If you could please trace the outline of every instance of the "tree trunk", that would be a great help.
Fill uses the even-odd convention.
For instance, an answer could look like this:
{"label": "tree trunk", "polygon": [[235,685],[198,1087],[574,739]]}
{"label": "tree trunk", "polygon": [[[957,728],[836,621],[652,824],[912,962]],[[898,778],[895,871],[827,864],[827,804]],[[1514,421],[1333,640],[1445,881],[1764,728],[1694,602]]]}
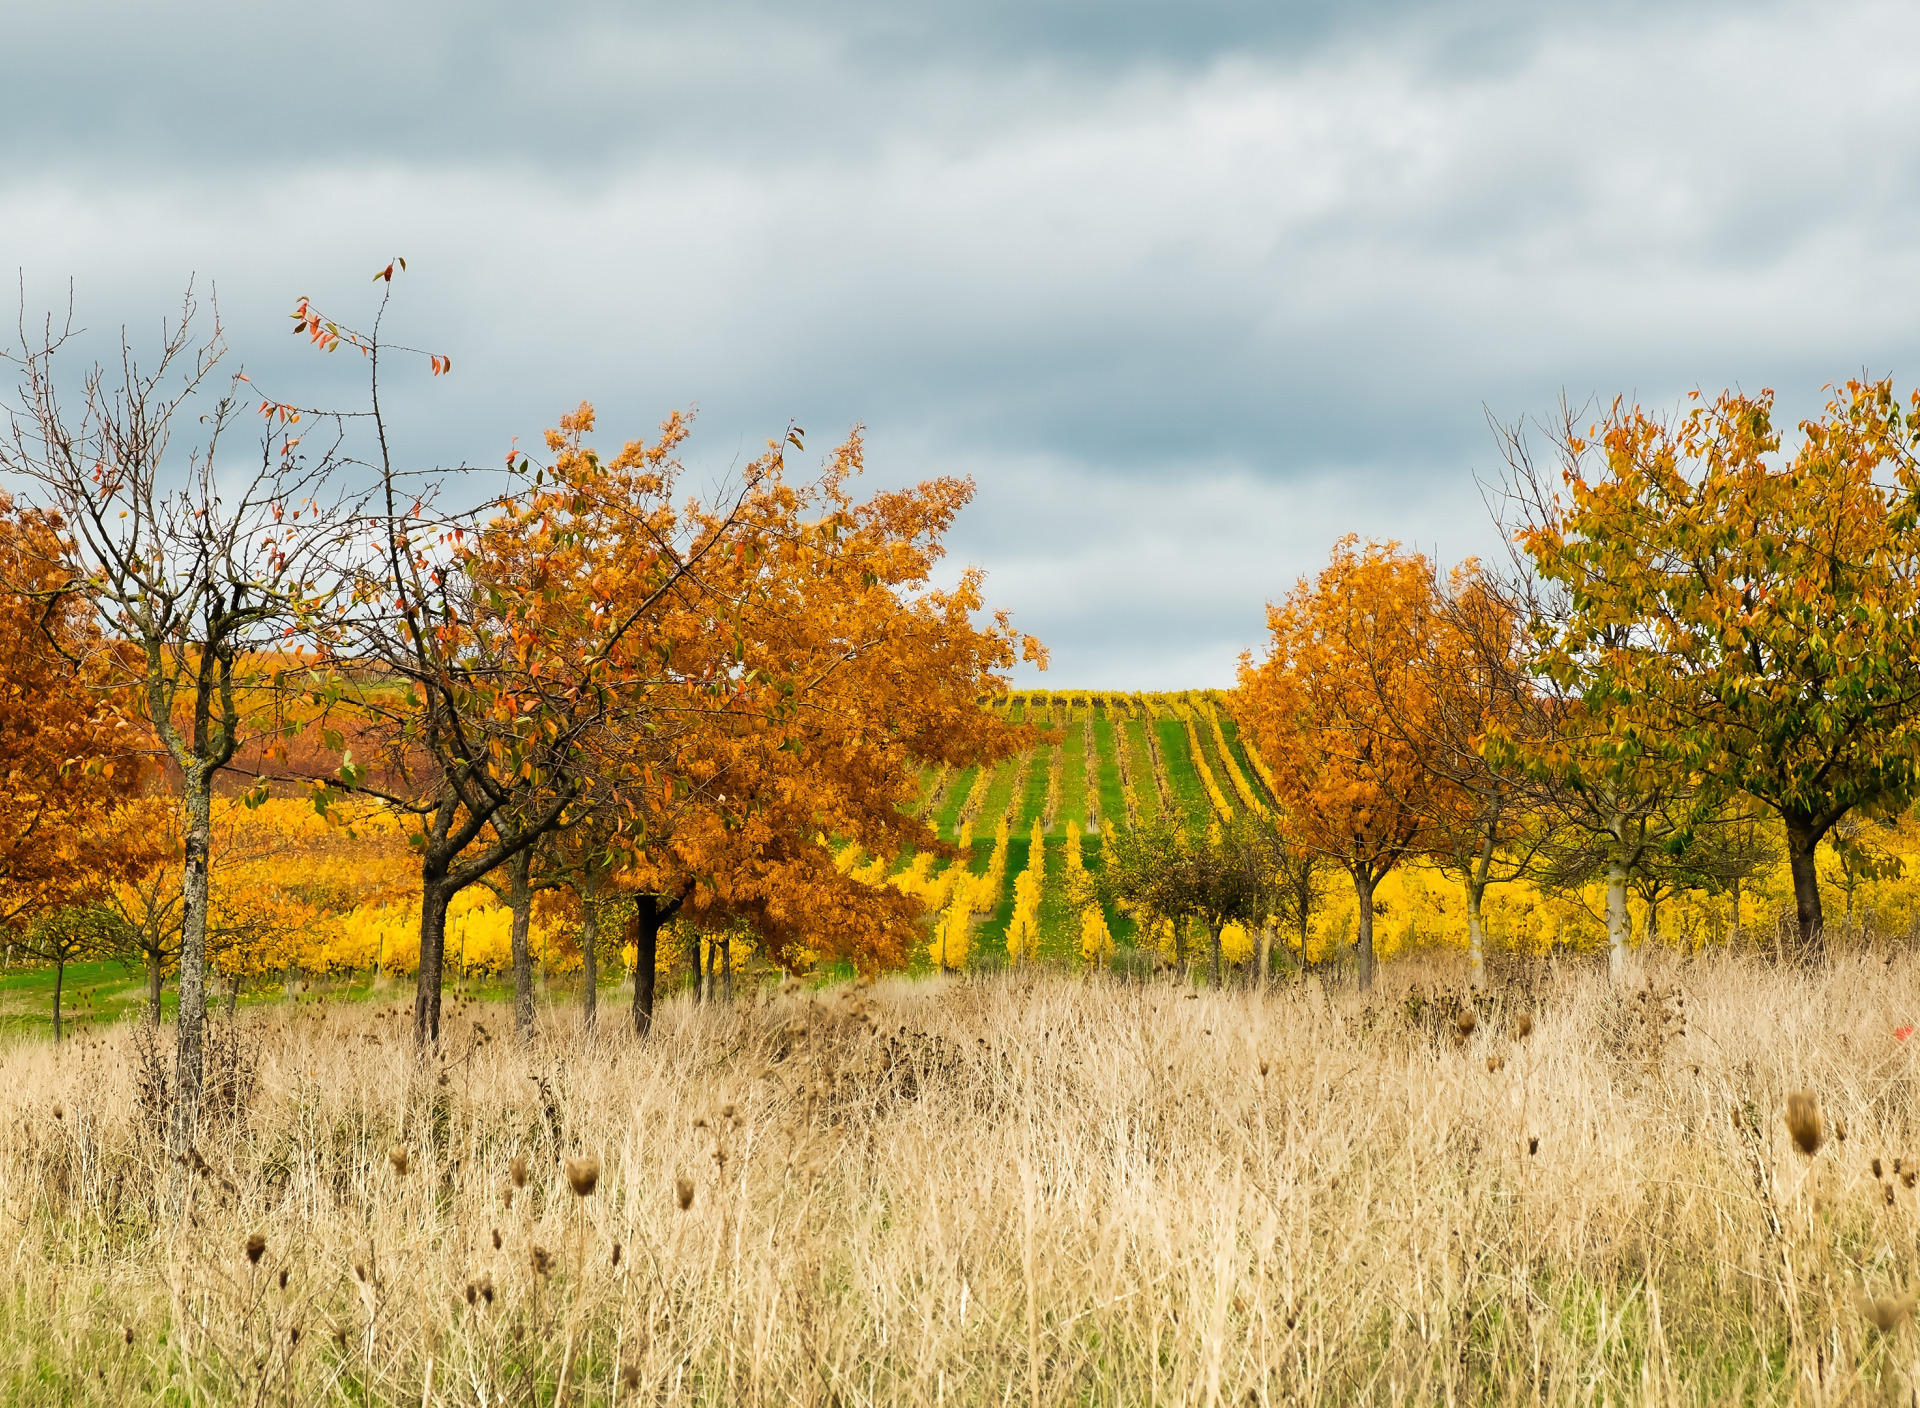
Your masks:
{"label": "tree trunk", "polygon": [[148,982],[148,1012],[150,1024],[157,1028],[161,1022],[163,978],[162,960],[158,952],[151,951],[147,954]]}
{"label": "tree trunk", "polygon": [[1467,910],[1469,938],[1470,985],[1474,990],[1484,989],[1487,985],[1483,915],[1483,901],[1485,886],[1483,882],[1469,881],[1467,888]]}
{"label": "tree trunk", "polygon": [[1295,971],[1297,982],[1304,983],[1307,970],[1307,953],[1310,934],[1310,917],[1306,912],[1306,907],[1303,903],[1301,916],[1299,920],[1298,946],[1298,957]]}
{"label": "tree trunk", "polygon": [[182,925],[179,964],[175,1083],[171,1130],[174,1156],[182,1159],[197,1135],[204,1074],[204,1026],[206,1014],[206,950],[211,829],[211,801],[209,777],[197,767],[186,770],[182,794],[185,863],[184,867]]}
{"label": "tree trunk", "polygon": [[1798,818],[1786,818],[1788,858],[1795,890],[1797,933],[1801,960],[1812,962],[1824,956],[1823,914],[1816,867],[1816,849],[1822,834],[1808,822]]}
{"label": "tree trunk", "polygon": [[1358,913],[1356,945],[1357,983],[1360,992],[1369,992],[1373,984],[1375,964],[1373,933],[1374,908],[1373,898],[1377,882],[1369,867],[1362,866],[1352,872],[1355,885]]}
{"label": "tree trunk", "polygon": [[638,895],[632,926],[634,941],[634,988],[632,1004],[633,1029],[636,1038],[644,1039],[649,1035],[653,1021],[658,937],[660,922],[657,896],[650,894]]}
{"label": "tree trunk", "polygon": [[422,1050],[437,1043],[439,1034],[446,916],[452,893],[446,889],[444,873],[435,875],[430,869],[423,882],[420,949],[416,986],[415,1045]]}
{"label": "tree trunk", "polygon": [[1619,984],[1625,982],[1630,932],[1630,923],[1627,908],[1627,876],[1625,864],[1614,860],[1608,868],[1607,909],[1607,925],[1609,946],[1609,976],[1612,983]]}
{"label": "tree trunk", "polygon": [[534,1011],[532,971],[529,944],[531,896],[530,882],[531,848],[522,848],[507,861],[509,903],[511,918],[511,944],[514,975],[514,1015],[516,1031],[522,1043],[532,1040]]}
{"label": "tree trunk", "polygon": [[1258,961],[1258,985],[1263,993],[1268,986],[1271,962],[1271,953],[1274,934],[1271,923],[1263,923],[1260,934]]}
{"label": "tree trunk", "polygon": [[1222,926],[1218,921],[1208,920],[1210,952],[1210,988],[1216,992],[1220,989],[1222,981],[1222,956],[1220,935]]}
{"label": "tree trunk", "polygon": [[733,972],[731,962],[731,937],[729,933],[722,938],[720,945],[720,961],[725,1003],[732,1006],[734,994],[733,985]]}
{"label": "tree trunk", "polygon": [[1741,912],[1740,908],[1741,886],[1737,876],[1731,883],[1732,917],[1729,938],[1729,948],[1737,950],[1739,944],[1741,931]]}
{"label": "tree trunk", "polygon": [[64,959],[55,958],[56,980],[53,991],[53,1031],[56,1047],[60,1044],[62,1037],[61,1009],[64,968]]}
{"label": "tree trunk", "polygon": [[237,1006],[237,999],[239,994],[240,978],[237,973],[227,977],[228,984],[226,1012],[229,1021],[233,1019]]}
{"label": "tree trunk", "polygon": [[583,1028],[590,1033],[595,1029],[597,1016],[597,949],[599,938],[599,912],[590,887],[583,885],[580,894],[583,913],[581,935],[583,972],[582,1015]]}

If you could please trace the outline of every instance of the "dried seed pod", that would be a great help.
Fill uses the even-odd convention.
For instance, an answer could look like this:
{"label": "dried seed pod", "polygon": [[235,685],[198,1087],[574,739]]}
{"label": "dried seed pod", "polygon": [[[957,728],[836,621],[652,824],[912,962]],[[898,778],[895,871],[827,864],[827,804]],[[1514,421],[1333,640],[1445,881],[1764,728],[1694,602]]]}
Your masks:
{"label": "dried seed pod", "polygon": [[587,1155],[577,1158],[570,1158],[565,1161],[565,1171],[569,1185],[576,1197],[585,1198],[595,1191],[601,1170],[600,1160],[595,1156]]}
{"label": "dried seed pod", "polygon": [[266,1240],[263,1234],[256,1232],[248,1236],[245,1245],[245,1254],[249,1263],[257,1265],[264,1253],[266,1246]]}
{"label": "dried seed pod", "polygon": [[1870,1165],[1872,1176],[1877,1180],[1881,1179],[1883,1175],[1883,1168],[1881,1159],[1876,1156],[1871,1161]]}
{"label": "dried seed pod", "polygon": [[517,1154],[509,1161],[509,1174],[512,1187],[521,1188],[525,1186],[528,1180],[529,1170],[529,1162],[526,1154]]}
{"label": "dried seed pod", "polygon": [[490,1273],[482,1273],[477,1284],[477,1288],[484,1304],[491,1306],[495,1292]]}
{"label": "dried seed pod", "polygon": [[1488,1056],[1486,1063],[1487,1070],[1490,1074],[1499,1072],[1504,1067],[1504,1057],[1497,1054]]}
{"label": "dried seed pod", "polygon": [[1537,1155],[1540,1140],[1538,1136],[1531,1136],[1528,1141],[1528,1152],[1529,1156],[1533,1156]]}
{"label": "dried seed pod", "polygon": [[278,1288],[283,1291],[286,1289],[289,1277],[289,1273],[287,1268],[283,1267],[278,1271]]}
{"label": "dried seed pod", "polygon": [[615,1241],[612,1246],[611,1255],[611,1267],[618,1268],[621,1263],[623,1250],[621,1242]]}
{"label": "dried seed pod", "polygon": [[1872,1298],[1860,1293],[1856,1298],[1856,1305],[1862,1316],[1882,1334],[1889,1333],[1906,1320],[1912,1312],[1916,1303],[1916,1297],[1911,1294],[1895,1298],[1891,1297]]}
{"label": "dried seed pod", "polygon": [[389,1150],[388,1155],[389,1161],[397,1175],[404,1176],[409,1172],[410,1162],[410,1151],[404,1146],[396,1145]]}
{"label": "dried seed pod", "polygon": [[1789,1132],[1796,1146],[1808,1157],[1814,1156],[1824,1141],[1824,1131],[1818,1101],[1811,1091],[1792,1092],[1787,1099],[1785,1120]]}
{"label": "dried seed pod", "polygon": [[555,1265],[553,1254],[544,1248],[536,1245],[531,1248],[530,1259],[532,1269],[535,1275],[542,1278],[550,1276]]}
{"label": "dried seed pod", "polygon": [[501,1249],[503,1242],[502,1236],[498,1228],[492,1229],[492,1240],[493,1246],[496,1251]]}
{"label": "dried seed pod", "polygon": [[1478,1026],[1477,1016],[1471,1008],[1467,1008],[1460,1013],[1456,1023],[1459,1036],[1463,1040],[1469,1038]]}
{"label": "dried seed pod", "polygon": [[694,1199],[695,1189],[694,1181],[685,1177],[676,1178],[675,1189],[675,1194],[677,1205],[682,1212],[690,1208]]}
{"label": "dried seed pod", "polygon": [[1523,1012],[1517,1017],[1514,1028],[1515,1039],[1524,1041],[1530,1037],[1534,1029],[1534,1018],[1530,1012]]}

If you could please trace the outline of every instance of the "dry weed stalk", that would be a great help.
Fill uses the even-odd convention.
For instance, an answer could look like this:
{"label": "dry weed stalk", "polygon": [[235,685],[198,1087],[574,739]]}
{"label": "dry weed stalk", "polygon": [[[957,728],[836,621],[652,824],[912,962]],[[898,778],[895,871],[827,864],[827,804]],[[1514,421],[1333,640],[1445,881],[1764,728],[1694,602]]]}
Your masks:
{"label": "dry weed stalk", "polygon": [[[18,1043],[0,1056],[0,1200],[16,1227],[14,1310],[0,1339],[0,1401],[32,1401],[50,1374],[69,1401],[453,1401],[454,1385],[471,1401],[677,1401],[698,1381],[709,1402],[999,1402],[1010,1383],[1023,1400],[1349,1403],[1388,1383],[1403,1402],[1639,1400],[1654,1355],[1694,1400],[1789,1401],[1804,1383],[1872,1402],[1906,1393],[1893,1353],[1914,1301],[1861,1288],[1919,1284],[1910,1158],[1867,1160],[1864,1149],[1901,1150],[1920,1114],[1892,1037],[1895,1000],[1920,967],[1903,954],[1891,968],[1809,975],[1710,956],[1622,1003],[1597,975],[1574,971],[1486,1001],[1479,1019],[1430,1003],[1417,1036],[1377,1017],[1408,991],[1457,992],[1459,974],[1436,964],[1387,964],[1376,1004],[1312,986],[1179,997],[1163,987],[1044,979],[876,983],[814,998],[800,991],[743,1009],[666,1003],[647,1045],[543,1036],[541,1081],[528,1081],[523,1055],[477,1039],[484,1008],[458,1005],[459,1081],[415,1080],[405,1043],[370,1041],[394,1020],[368,1008],[262,1009],[239,1034],[262,1053],[250,1106],[193,1152],[193,1218],[164,1222],[131,1031],[69,1054]],[[1775,1217],[1773,1170],[1807,1157],[1827,1187],[1817,1216]],[[552,1160],[569,1193],[532,1178],[536,1158]]]}

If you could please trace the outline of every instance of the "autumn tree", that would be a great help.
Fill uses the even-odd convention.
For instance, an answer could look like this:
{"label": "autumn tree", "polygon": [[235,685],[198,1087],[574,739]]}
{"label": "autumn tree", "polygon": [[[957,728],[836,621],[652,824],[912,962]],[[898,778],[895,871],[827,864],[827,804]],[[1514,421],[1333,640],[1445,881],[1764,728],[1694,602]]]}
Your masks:
{"label": "autumn tree", "polygon": [[[1270,763],[1283,832],[1291,844],[1321,853],[1348,872],[1358,901],[1358,980],[1362,991],[1372,987],[1374,891],[1395,866],[1434,849],[1439,781],[1434,769],[1434,701],[1418,676],[1395,669],[1391,663],[1426,656],[1437,628],[1428,561],[1391,543],[1366,543],[1350,535],[1336,544],[1329,565],[1313,580],[1302,578],[1285,601],[1269,607],[1270,646],[1260,664],[1243,655],[1234,714]],[[1390,710],[1413,722],[1396,728],[1383,716]]]}
{"label": "autumn tree", "polygon": [[[12,353],[21,381],[0,466],[30,483],[62,523],[76,570],[66,594],[94,611],[99,634],[109,643],[100,660],[142,715],[172,769],[183,820],[184,859],[179,1014],[171,1137],[177,1154],[194,1139],[202,1090],[211,798],[215,776],[229,764],[277,692],[290,636],[297,637],[326,594],[316,585],[317,551],[331,539],[338,503],[322,502],[334,460],[300,453],[290,414],[282,411],[259,439],[259,462],[229,470],[222,447],[243,410],[242,375],[220,375],[226,347],[217,316],[204,340],[196,332],[197,306],[190,293],[178,321],[165,327],[155,361],[143,366],[124,337],[116,365],[87,370],[70,398],[59,376],[71,332],[48,329]],[[203,428],[199,440],[182,451],[174,445],[175,428],[190,422]]]}
{"label": "autumn tree", "polygon": [[145,739],[111,687],[114,671],[88,603],[75,590],[76,573],[61,520],[0,495],[0,696],[6,703],[0,710],[0,927],[16,928],[53,909],[84,903],[140,859],[141,838],[114,828],[111,814],[143,785]]}
{"label": "autumn tree", "polygon": [[1170,818],[1159,818],[1117,831],[1088,897],[1124,906],[1144,922],[1164,921],[1174,928],[1178,972],[1184,980],[1186,969],[1185,927],[1195,920],[1205,925],[1209,939],[1210,985],[1217,990],[1223,982],[1221,935],[1228,923],[1253,928],[1265,925],[1285,900],[1280,894],[1287,849],[1274,822],[1245,810],[1229,820],[1212,822],[1204,831],[1192,831]]}
{"label": "autumn tree", "polygon": [[1820,416],[1800,424],[1800,445],[1786,458],[1773,422],[1772,393],[1722,395],[1668,421],[1617,401],[1601,424],[1581,433],[1569,415],[1557,436],[1562,462],[1557,484],[1535,470],[1517,433],[1507,439],[1521,513],[1518,534],[1541,579],[1565,589],[1567,610],[1542,627],[1538,668],[1585,706],[1586,720],[1612,747],[1713,794],[1741,791],[1773,810],[1784,824],[1802,952],[1815,956],[1824,945],[1815,850],[1836,824],[1856,809],[1899,809],[1915,793],[1920,755],[1920,491],[1920,392],[1904,407],[1888,382],[1852,382],[1836,392]]}
{"label": "autumn tree", "polygon": [[[747,488],[721,511],[689,505],[682,529],[697,544],[717,543],[621,639],[613,654],[624,677],[645,683],[588,740],[601,757],[581,795],[620,820],[606,841],[613,886],[636,901],[629,935],[636,948],[633,1027],[643,1036],[650,1026],[659,928],[677,915],[714,930],[734,920],[749,922],[777,963],[802,950],[850,959],[864,970],[901,964],[920,933],[920,901],[893,888],[861,884],[835,867],[826,837],[882,855],[944,846],[910,808],[921,766],[995,761],[1031,736],[974,703],[1018,658],[1045,660],[1038,643],[1017,634],[1003,612],[983,623],[982,573],[969,568],[950,589],[930,585],[948,525],[972,495],[970,482],[942,479],[860,500],[851,492],[865,453],[857,434],[838,448],[811,481],[791,476],[787,458],[804,444],[792,429],[744,471]],[[671,419],[656,442],[635,441],[605,461],[587,443],[593,412],[584,406],[551,435],[547,480],[579,517],[582,538],[603,542],[629,538],[688,429],[684,418]],[[629,602],[642,584],[608,569],[601,578],[609,602]]]}

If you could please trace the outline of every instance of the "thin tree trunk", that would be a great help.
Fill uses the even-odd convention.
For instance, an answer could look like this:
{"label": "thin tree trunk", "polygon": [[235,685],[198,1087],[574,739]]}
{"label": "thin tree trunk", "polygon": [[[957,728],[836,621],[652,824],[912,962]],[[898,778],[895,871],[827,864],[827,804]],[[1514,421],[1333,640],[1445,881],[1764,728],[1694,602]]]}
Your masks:
{"label": "thin tree trunk", "polygon": [[1483,913],[1484,882],[1473,880],[1467,885],[1467,909],[1469,934],[1470,986],[1475,989],[1483,989],[1487,986]]}
{"label": "thin tree trunk", "polygon": [[446,916],[452,893],[446,889],[444,874],[436,875],[429,871],[423,883],[420,952],[416,988],[415,1045],[422,1050],[437,1043],[439,1034]]}
{"label": "thin tree trunk", "polygon": [[237,973],[228,976],[228,984],[226,1010],[227,1017],[231,1022],[236,1010],[240,984],[240,978]]}
{"label": "thin tree trunk", "polygon": [[1208,920],[1210,951],[1210,988],[1216,992],[1220,989],[1222,981],[1222,956],[1220,935],[1222,926],[1218,921]]}
{"label": "thin tree trunk", "polygon": [[533,1035],[534,1000],[529,946],[531,891],[530,886],[531,848],[522,848],[507,861],[509,902],[511,918],[511,940],[515,987],[514,1012],[516,1031],[523,1042],[530,1041]]}
{"label": "thin tree trunk", "polygon": [[597,950],[599,939],[599,913],[592,889],[583,885],[580,895],[583,913],[581,936],[583,968],[582,1019],[584,1028],[590,1033],[595,1029],[597,1016]]}
{"label": "thin tree trunk", "polygon": [[635,915],[631,922],[635,948],[632,1011],[633,1030],[636,1038],[645,1039],[649,1034],[653,1023],[658,939],[660,921],[657,895],[643,894],[637,897]]}
{"label": "thin tree trunk", "polygon": [[64,959],[56,958],[56,980],[53,992],[53,1033],[56,1046],[60,1045],[62,1038],[61,1007],[64,970]]}
{"label": "thin tree trunk", "polygon": [[734,997],[733,982],[733,972],[731,962],[731,937],[730,933],[721,940],[720,951],[720,961],[725,1004],[731,1006]]}
{"label": "thin tree trunk", "polygon": [[1374,981],[1375,959],[1373,933],[1373,898],[1377,882],[1369,867],[1362,866],[1352,870],[1358,907],[1356,949],[1358,990],[1362,992],[1370,991]]}
{"label": "thin tree trunk", "polygon": [[206,957],[211,829],[211,802],[209,778],[199,767],[186,769],[182,795],[185,855],[176,1040],[175,1094],[171,1132],[174,1156],[182,1159],[197,1135],[204,1076],[204,1026],[206,1015]]}
{"label": "thin tree trunk", "polygon": [[1271,962],[1271,953],[1274,935],[1272,925],[1268,923],[1263,923],[1260,932],[1258,964],[1258,984],[1260,991],[1264,992],[1268,985]]}
{"label": "thin tree trunk", "polygon": [[1799,956],[1804,961],[1813,962],[1824,956],[1823,913],[1816,866],[1816,852],[1820,834],[1808,821],[1798,818],[1786,818],[1788,857],[1795,893]]}
{"label": "thin tree trunk", "polygon": [[1729,939],[1729,948],[1738,949],[1741,931],[1741,885],[1737,876],[1731,883],[1732,917]]}
{"label": "thin tree trunk", "polygon": [[163,972],[160,954],[149,950],[147,957],[148,979],[148,1012],[150,1024],[157,1028],[161,1021],[162,1011]]}
{"label": "thin tree trunk", "polygon": [[1609,947],[1609,976],[1612,983],[1619,984],[1625,981],[1629,949],[1630,923],[1627,907],[1627,873],[1625,864],[1615,860],[1608,866],[1607,923]]}

